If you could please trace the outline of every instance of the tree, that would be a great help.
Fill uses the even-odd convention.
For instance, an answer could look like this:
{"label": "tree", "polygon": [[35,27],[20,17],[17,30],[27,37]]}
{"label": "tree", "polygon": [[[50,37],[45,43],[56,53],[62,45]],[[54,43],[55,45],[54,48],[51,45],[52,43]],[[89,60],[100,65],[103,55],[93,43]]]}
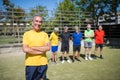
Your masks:
{"label": "tree", "polygon": [[19,23],[24,21],[23,20],[25,19],[25,11],[21,8],[18,6],[19,7],[15,7],[13,3],[10,2],[10,0],[2,0],[4,8],[5,8],[6,12],[6,21],[12,22],[10,21],[18,23],[17,22]]}
{"label": "tree", "polygon": [[18,35],[17,34],[18,37],[18,41],[20,37],[19,36],[19,32],[20,34],[19,30],[19,26],[17,25],[18,26],[14,26],[14,23],[23,23],[25,20],[25,11],[21,8],[18,6],[19,7],[15,7],[13,3],[10,2],[10,0],[2,0],[4,8],[5,8],[5,14],[6,12],[5,16],[6,16],[4,20],[5,22],[6,20],[6,24],[8,22],[12,23],[12,28],[10,34],[14,34],[15,37],[17,33]]}
{"label": "tree", "polygon": [[[72,3],[72,0],[64,0],[63,2],[59,3],[57,9],[56,10],[56,14],[55,12],[56,16],[55,14],[56,20],[57,22],[58,20],[58,24],[59,22],[61,27],[64,26],[70,26],[75,25],[76,22],[78,22],[78,20],[74,18],[79,18],[77,14],[75,13],[77,13],[76,10],[74,3]],[[78,10],[78,12],[79,12],[79,11]]]}
{"label": "tree", "polygon": [[111,14],[113,14],[114,12],[115,18],[115,19],[116,24],[118,19],[117,15],[118,17],[117,12],[117,8],[118,8],[120,4],[120,0],[111,0],[109,1]]}
{"label": "tree", "polygon": [[33,17],[33,16],[37,15],[41,15],[45,21],[47,16],[48,16],[48,12],[46,8],[46,7],[38,5],[38,6],[35,7],[30,9],[30,13],[28,15]]}
{"label": "tree", "polygon": [[0,21],[4,21],[6,15],[6,11],[5,13],[1,8],[0,13]]}
{"label": "tree", "polygon": [[[87,13],[86,12],[89,13],[90,17],[91,15],[93,19],[92,23],[94,21],[96,23],[97,23],[96,18],[98,18],[99,14],[100,13],[97,13],[100,7],[97,6],[100,5],[100,0],[79,0],[81,1],[77,0],[76,0],[76,4],[78,8],[80,8],[83,13]],[[87,15],[88,15],[89,14],[87,14]],[[95,23],[95,25],[96,25],[96,24]]]}
{"label": "tree", "polygon": [[120,4],[120,0],[79,0],[81,1],[77,0],[76,1],[76,3],[77,7],[82,8],[80,9],[84,12],[85,11],[91,12],[91,16],[92,16],[95,21],[96,19],[96,23],[98,23],[98,17],[104,15],[105,14],[109,14],[110,15],[114,13],[117,14],[117,9]]}
{"label": "tree", "polygon": [[13,15],[15,15],[11,18],[13,18],[15,23],[18,23],[26,21],[25,20],[25,11],[19,7],[17,7],[13,9]]}
{"label": "tree", "polygon": [[46,7],[39,5],[35,7],[34,8],[30,8],[30,12],[26,14],[26,20],[31,26],[31,22],[32,18],[36,15],[38,15],[42,16],[44,23],[42,26],[42,28],[46,27],[44,26],[47,25],[46,19],[47,21],[48,12],[46,8]]}

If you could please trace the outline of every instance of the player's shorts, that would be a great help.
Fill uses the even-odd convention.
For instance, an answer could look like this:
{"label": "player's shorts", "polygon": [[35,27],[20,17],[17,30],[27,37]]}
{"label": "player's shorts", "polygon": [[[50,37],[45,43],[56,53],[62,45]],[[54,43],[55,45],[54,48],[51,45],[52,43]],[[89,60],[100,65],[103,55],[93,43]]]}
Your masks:
{"label": "player's shorts", "polygon": [[78,51],[79,53],[81,46],[82,45],[73,45],[73,51]]}
{"label": "player's shorts", "polygon": [[92,42],[86,42],[85,40],[84,45],[84,47],[87,48],[92,48]]}
{"label": "player's shorts", "polygon": [[95,44],[95,48],[99,48],[97,47],[103,48],[103,44]]}
{"label": "player's shorts", "polygon": [[41,66],[26,66],[26,80],[40,80],[41,77],[43,80],[46,80],[46,74],[48,66],[47,65],[43,65]]}
{"label": "player's shorts", "polygon": [[64,51],[69,52],[69,44],[65,45],[67,44],[62,44],[61,47],[61,52],[66,52]]}
{"label": "player's shorts", "polygon": [[58,51],[58,46],[51,46],[51,50],[53,53]]}

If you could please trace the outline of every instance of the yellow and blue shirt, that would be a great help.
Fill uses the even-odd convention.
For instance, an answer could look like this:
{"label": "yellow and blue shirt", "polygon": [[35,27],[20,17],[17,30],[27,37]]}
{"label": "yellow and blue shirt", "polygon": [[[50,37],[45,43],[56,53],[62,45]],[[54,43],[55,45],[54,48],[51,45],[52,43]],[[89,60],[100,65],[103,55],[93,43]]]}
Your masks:
{"label": "yellow and blue shirt", "polygon": [[50,36],[51,44],[53,46],[58,46],[58,34],[57,34],[54,32],[52,32]]}
{"label": "yellow and blue shirt", "polygon": [[[36,46],[41,46],[46,45],[44,44],[49,42],[49,39],[48,34],[43,31],[37,32],[33,30],[31,30],[26,32],[25,32],[23,36],[23,44],[25,44],[29,46],[29,47]],[[41,54],[32,54],[26,53],[25,61],[25,65],[28,66],[37,66],[44,65],[48,64],[48,61],[45,53]]]}

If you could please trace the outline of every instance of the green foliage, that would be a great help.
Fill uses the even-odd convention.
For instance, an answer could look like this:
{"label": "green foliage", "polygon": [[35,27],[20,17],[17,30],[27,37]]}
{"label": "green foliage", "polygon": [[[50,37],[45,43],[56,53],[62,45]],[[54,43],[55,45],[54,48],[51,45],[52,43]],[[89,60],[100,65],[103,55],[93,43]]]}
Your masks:
{"label": "green foliage", "polygon": [[6,21],[18,23],[21,22],[23,22],[25,18],[25,11],[21,8],[18,6],[19,7],[15,7],[13,3],[10,2],[10,0],[1,0],[3,1],[3,5],[4,5],[6,12],[6,13],[5,17],[6,15],[5,19]]}
{"label": "green foliage", "polygon": [[68,11],[76,10],[75,9],[75,5],[69,0],[64,0],[64,1],[60,3],[57,10]]}
{"label": "green foliage", "polygon": [[47,8],[39,5],[34,8],[32,8],[31,7],[30,12],[28,15],[29,18],[31,16],[32,17],[36,15],[41,15],[43,17],[44,21],[48,15],[48,11],[45,9]]}
{"label": "green foliage", "polygon": [[[98,20],[99,16],[103,16],[105,14],[109,14],[109,15],[113,14],[117,15],[117,9],[120,4],[120,0],[75,0],[76,2],[77,7],[81,9],[84,13],[85,11],[90,12],[91,17],[92,15],[93,20],[95,20],[94,24],[98,25],[95,23],[98,23]],[[116,19],[117,21],[117,17],[116,15]]]}
{"label": "green foliage", "polygon": [[47,18],[48,14],[48,11],[45,9],[47,8],[39,5],[35,7],[30,9],[30,12],[26,14],[26,19],[30,25],[31,27],[31,24],[32,20],[35,15],[39,15],[42,16],[43,20],[44,25],[42,26],[45,27],[44,24],[45,26],[46,22],[44,22]]}
{"label": "green foliage", "polygon": [[83,12],[86,11],[91,12],[91,17],[92,15],[93,19],[96,19],[96,16],[98,19],[98,17],[103,15],[104,14],[111,14],[115,13],[116,14],[117,13],[117,9],[120,4],[120,0],[79,0],[81,1],[77,0],[76,0],[76,4],[79,9],[80,7]]}
{"label": "green foliage", "polygon": [[13,16],[14,14],[13,18],[15,23],[17,23],[24,22],[25,16],[25,11],[19,7],[18,8],[14,8],[14,11]]}
{"label": "green foliage", "polygon": [[116,19],[115,18],[117,24],[117,17],[118,19],[117,14],[117,9],[120,4],[120,0],[109,0],[110,7],[109,11],[110,9],[111,13],[110,16],[113,15],[117,16],[115,17]]}
{"label": "green foliage", "polygon": [[110,7],[110,11],[114,13],[117,12],[117,9],[120,4],[120,0],[109,0]]}
{"label": "green foliage", "polygon": [[79,20],[75,18],[79,18],[79,13],[78,15],[76,14],[80,12],[78,11],[77,13],[75,5],[73,4],[71,0],[64,0],[63,2],[59,3],[59,4],[56,11],[56,16],[55,14],[56,19],[58,22],[59,23],[60,21],[61,25],[59,26],[67,26],[64,24],[68,24],[68,26],[75,25],[77,21],[75,20]]}

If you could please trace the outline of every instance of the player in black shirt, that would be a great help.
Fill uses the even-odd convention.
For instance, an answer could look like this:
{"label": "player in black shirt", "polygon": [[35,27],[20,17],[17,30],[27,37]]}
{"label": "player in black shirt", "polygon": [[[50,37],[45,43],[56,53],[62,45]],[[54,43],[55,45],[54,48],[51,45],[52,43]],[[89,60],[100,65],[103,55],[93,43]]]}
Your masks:
{"label": "player in black shirt", "polygon": [[70,33],[68,31],[68,27],[66,27],[68,26],[64,27],[64,32],[62,32],[62,34],[60,36],[61,45],[62,59],[62,63],[64,63],[65,62],[64,57],[65,52],[66,52],[67,62],[70,63],[72,62],[69,60],[69,47]]}

